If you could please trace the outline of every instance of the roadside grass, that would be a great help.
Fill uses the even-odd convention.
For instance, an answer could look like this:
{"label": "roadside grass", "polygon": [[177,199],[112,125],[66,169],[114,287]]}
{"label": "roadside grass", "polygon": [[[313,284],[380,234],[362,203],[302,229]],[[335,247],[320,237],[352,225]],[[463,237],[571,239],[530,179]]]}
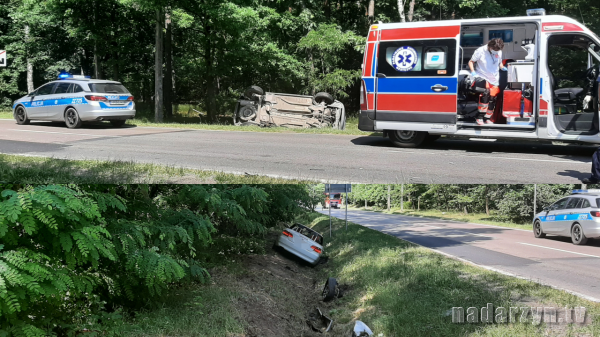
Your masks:
{"label": "roadside grass", "polygon": [[211,336],[220,337],[243,336],[244,328],[243,324],[238,318],[238,314],[233,300],[240,295],[232,285],[223,282],[219,284],[199,285],[190,285],[172,291],[160,301],[160,308],[136,312],[135,316],[120,322],[122,323],[113,329],[121,336]]}
{"label": "roadside grass", "polygon": [[[368,324],[377,336],[381,333],[385,336],[439,336],[478,335],[499,336],[526,335],[600,335],[600,305],[559,290],[530,281],[508,276],[456,260],[428,249],[380,232],[349,222],[346,232],[343,220],[333,219],[333,238],[329,239],[329,218],[316,212],[307,214],[299,219],[325,235],[325,252],[329,259],[323,272],[324,276],[336,277],[339,283],[348,285],[350,289],[342,298],[337,299],[337,306],[329,312],[331,319],[342,325],[358,318]],[[560,308],[582,306],[587,308],[587,316],[591,323],[587,325],[571,324],[532,324],[531,317],[529,323],[467,324],[452,324],[452,307],[476,307],[478,311],[488,303],[507,308],[518,306],[554,306]]]}
{"label": "roadside grass", "polygon": [[10,110],[1,110],[0,108],[0,119],[13,119],[12,111]]}
{"label": "roadside grass", "polygon": [[365,209],[364,207],[359,208],[355,207],[349,207],[349,209],[355,210],[370,211],[391,214],[398,214],[410,216],[432,218],[436,219],[451,220],[462,222],[474,223],[521,229],[532,230],[532,223],[522,224],[497,220],[497,218],[493,212],[489,215],[482,213],[472,213],[466,214],[461,212],[434,210],[421,210],[405,209],[403,213],[399,208],[392,208],[391,211],[369,208]]}
{"label": "roadside grass", "polygon": [[201,183],[280,184],[288,184],[307,183],[308,181],[278,178],[256,175],[239,175],[215,171],[197,170],[163,165],[137,163],[130,161],[73,160],[0,154],[0,181],[34,184],[61,183],[95,184],[136,183],[168,183],[191,184]]}

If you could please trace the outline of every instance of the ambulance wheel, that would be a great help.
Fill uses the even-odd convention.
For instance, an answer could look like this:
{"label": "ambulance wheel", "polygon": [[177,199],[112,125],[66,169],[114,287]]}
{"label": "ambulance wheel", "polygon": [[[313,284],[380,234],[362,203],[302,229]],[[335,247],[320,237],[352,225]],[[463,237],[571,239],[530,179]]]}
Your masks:
{"label": "ambulance wheel", "polygon": [[260,96],[264,95],[264,90],[258,86],[251,86],[245,90],[244,95],[245,97],[249,99],[253,99],[254,97],[253,95],[255,94]]}
{"label": "ambulance wheel", "polygon": [[82,122],[79,116],[77,111],[74,108],[70,107],[65,112],[64,118],[66,126],[71,129],[80,128],[82,124]]}
{"label": "ambulance wheel", "polygon": [[390,139],[396,146],[406,148],[415,148],[421,145],[425,140],[428,134],[427,132],[419,131],[390,130],[388,133]]}
{"label": "ambulance wheel", "polygon": [[122,127],[124,124],[125,126],[126,120],[110,120],[110,124],[114,127]]}
{"label": "ambulance wheel", "polygon": [[542,238],[546,237],[546,235],[543,231],[541,226],[541,222],[540,220],[536,220],[534,223],[533,230],[535,238]]}
{"label": "ambulance wheel", "polygon": [[318,104],[322,102],[328,105],[332,104],[334,101],[333,97],[328,93],[324,92],[318,92],[314,97],[314,101]]}
{"label": "ambulance wheel", "polygon": [[15,111],[15,115],[14,116],[17,123],[17,124],[22,125],[26,125],[30,123],[30,121],[27,116],[27,114],[24,107],[23,106],[19,106]]}
{"label": "ambulance wheel", "polygon": [[587,242],[588,238],[584,234],[582,226],[578,223],[577,223],[573,225],[571,232],[572,243],[576,245],[585,245]]}

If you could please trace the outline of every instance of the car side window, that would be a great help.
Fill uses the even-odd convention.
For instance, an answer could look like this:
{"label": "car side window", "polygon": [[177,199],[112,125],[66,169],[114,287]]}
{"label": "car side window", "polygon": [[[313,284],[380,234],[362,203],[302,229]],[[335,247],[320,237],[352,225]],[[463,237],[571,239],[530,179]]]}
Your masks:
{"label": "car side window", "polygon": [[587,208],[591,207],[591,206],[590,202],[586,199],[583,199],[583,201],[581,205],[580,204],[580,208]]}
{"label": "car side window", "polygon": [[568,209],[572,209],[577,208],[577,206],[579,203],[581,199],[579,198],[570,198],[565,208]]}
{"label": "car side window", "polygon": [[84,90],[80,85],[76,84],[74,84],[74,86],[72,87],[74,87],[73,91],[74,93],[83,92]]}
{"label": "car side window", "polygon": [[43,95],[47,95],[51,94],[53,89],[55,85],[55,83],[49,83],[39,88],[36,95],[39,96]]}
{"label": "car side window", "polygon": [[56,87],[54,91],[54,95],[55,94],[67,93],[71,85],[71,83],[59,83]]}
{"label": "car side window", "polygon": [[550,205],[550,210],[559,210],[564,209],[568,200],[568,198],[565,198],[558,201],[551,206]]}

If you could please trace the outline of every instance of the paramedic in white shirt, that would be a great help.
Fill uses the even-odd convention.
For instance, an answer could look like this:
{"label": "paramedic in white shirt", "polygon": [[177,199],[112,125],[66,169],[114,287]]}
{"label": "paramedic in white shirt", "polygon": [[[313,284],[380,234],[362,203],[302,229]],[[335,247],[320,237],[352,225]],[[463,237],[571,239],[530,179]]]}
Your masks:
{"label": "paramedic in white shirt", "polygon": [[480,95],[478,109],[479,113],[476,121],[478,125],[489,124],[494,124],[490,119],[494,112],[496,97],[500,92],[499,83],[499,69],[506,71],[506,67],[502,64],[502,50],[504,46],[503,39],[496,38],[489,41],[488,44],[476,49],[472,57],[468,63],[472,75],[474,79],[473,85],[479,87],[486,89],[485,93]]}

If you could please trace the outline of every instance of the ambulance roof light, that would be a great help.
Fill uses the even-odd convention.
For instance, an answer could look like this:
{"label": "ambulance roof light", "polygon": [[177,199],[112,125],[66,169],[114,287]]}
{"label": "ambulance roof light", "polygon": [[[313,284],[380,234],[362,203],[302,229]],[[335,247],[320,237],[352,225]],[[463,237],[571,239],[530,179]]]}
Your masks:
{"label": "ambulance roof light", "polygon": [[530,9],[526,10],[527,16],[544,16],[546,13],[545,9],[541,8],[536,8],[538,9]]}
{"label": "ambulance roof light", "polygon": [[600,189],[588,189],[584,190],[582,189],[572,190],[572,194],[576,194],[591,193],[600,193]]}

